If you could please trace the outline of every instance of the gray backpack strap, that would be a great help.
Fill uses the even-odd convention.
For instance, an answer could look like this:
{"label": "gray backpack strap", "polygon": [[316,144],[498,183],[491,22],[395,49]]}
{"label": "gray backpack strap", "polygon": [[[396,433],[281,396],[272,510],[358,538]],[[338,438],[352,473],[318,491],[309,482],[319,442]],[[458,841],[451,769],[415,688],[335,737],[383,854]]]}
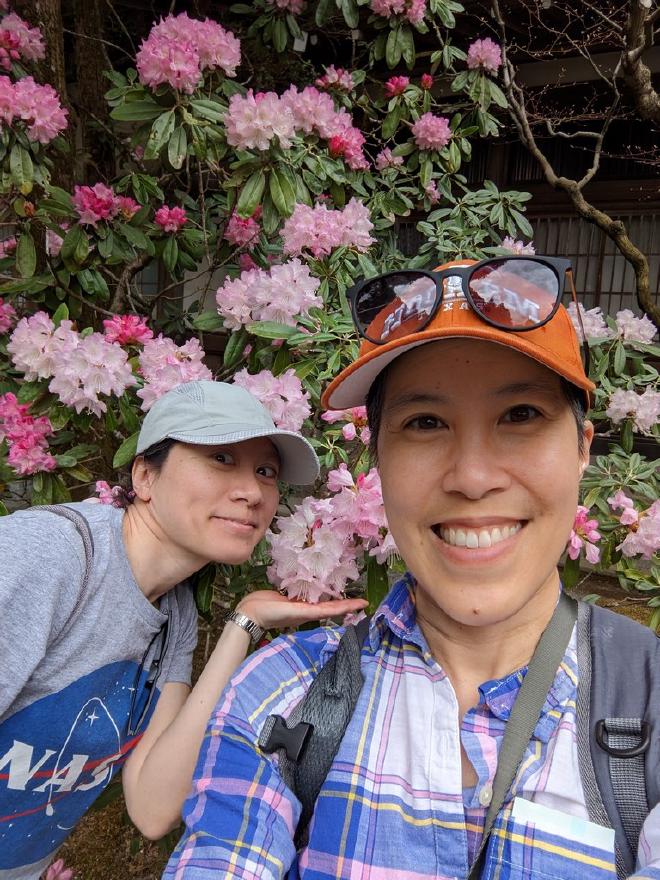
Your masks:
{"label": "gray backpack strap", "polygon": [[35,510],[46,511],[62,517],[72,522],[79,534],[83,544],[85,564],[80,592],[70,616],[65,625],[50,644],[49,649],[60,640],[63,634],[67,631],[83,604],[86,595],[91,574],[94,550],[93,539],[89,525],[85,517],[77,511],[64,505],[44,505],[31,508]]}
{"label": "gray backpack strap", "polygon": [[259,747],[266,753],[279,752],[279,773],[285,783],[301,802],[302,810],[294,841],[298,850],[306,844],[309,825],[320,790],[328,774],[355,707],[363,682],[360,664],[361,650],[369,628],[369,619],[365,618],[356,625],[347,627],[334,654],[321,669],[304,697],[285,721],[280,715],[272,715],[267,718],[259,737]]}
{"label": "gray backpack strap", "polygon": [[581,775],[590,819],[615,829],[617,873],[620,880],[634,872],[640,831],[649,811],[659,800],[660,738],[653,727],[660,715],[660,642],[651,630],[607,609],[584,604],[580,606],[578,633],[578,751]]}

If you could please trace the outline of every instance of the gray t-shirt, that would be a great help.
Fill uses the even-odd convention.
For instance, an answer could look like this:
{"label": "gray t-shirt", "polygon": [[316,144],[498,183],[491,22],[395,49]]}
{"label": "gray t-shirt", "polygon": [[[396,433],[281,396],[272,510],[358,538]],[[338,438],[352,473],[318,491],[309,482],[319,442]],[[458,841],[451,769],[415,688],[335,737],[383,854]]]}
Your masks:
{"label": "gray t-shirt", "polygon": [[105,504],[69,504],[86,518],[94,541],[91,573],[86,590],[82,590],[86,556],[82,539],[73,523],[54,513],[33,508],[0,518],[0,880],[36,880],[74,825],[119,769],[144,730],[164,682],[190,682],[192,656],[197,636],[197,615],[190,586],[184,582],[161,598],[159,609],[148,601],[135,581],[125,551],[122,533],[123,512]]}

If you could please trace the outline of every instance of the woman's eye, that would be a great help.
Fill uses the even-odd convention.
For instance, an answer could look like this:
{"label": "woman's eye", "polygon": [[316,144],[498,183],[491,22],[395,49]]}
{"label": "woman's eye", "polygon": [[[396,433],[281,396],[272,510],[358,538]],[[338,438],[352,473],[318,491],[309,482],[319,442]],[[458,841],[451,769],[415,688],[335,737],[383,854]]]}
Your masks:
{"label": "woman's eye", "polygon": [[504,416],[504,420],[508,422],[517,423],[528,422],[540,416],[539,410],[530,405],[519,405],[510,409]]}
{"label": "woman's eye", "polygon": [[273,466],[269,465],[263,465],[258,468],[258,473],[262,476],[272,479],[277,479],[279,472],[277,468]]}
{"label": "woman's eye", "polygon": [[407,422],[406,427],[418,430],[434,430],[440,427],[444,424],[439,418],[431,415],[422,415],[414,418]]}
{"label": "woman's eye", "polygon": [[221,453],[216,453],[214,457],[217,462],[224,464],[233,464],[234,462],[233,456],[226,452],[219,452]]}

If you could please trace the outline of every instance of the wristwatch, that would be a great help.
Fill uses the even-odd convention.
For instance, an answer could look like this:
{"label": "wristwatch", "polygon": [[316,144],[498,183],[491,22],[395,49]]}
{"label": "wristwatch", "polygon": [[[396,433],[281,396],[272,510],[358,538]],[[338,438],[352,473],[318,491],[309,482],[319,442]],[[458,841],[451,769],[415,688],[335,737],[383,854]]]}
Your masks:
{"label": "wristwatch", "polygon": [[245,615],[238,611],[234,610],[226,616],[226,622],[231,622],[246,631],[249,635],[254,645],[258,644],[264,636],[264,629],[255,622]]}

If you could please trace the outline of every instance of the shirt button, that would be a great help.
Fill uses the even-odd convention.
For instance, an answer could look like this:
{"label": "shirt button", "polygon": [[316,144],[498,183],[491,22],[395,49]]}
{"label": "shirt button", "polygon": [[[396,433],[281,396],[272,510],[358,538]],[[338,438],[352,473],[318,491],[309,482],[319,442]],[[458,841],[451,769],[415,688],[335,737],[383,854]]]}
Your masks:
{"label": "shirt button", "polygon": [[488,783],[484,785],[479,794],[479,803],[484,807],[488,807],[491,803],[493,792],[492,785]]}

